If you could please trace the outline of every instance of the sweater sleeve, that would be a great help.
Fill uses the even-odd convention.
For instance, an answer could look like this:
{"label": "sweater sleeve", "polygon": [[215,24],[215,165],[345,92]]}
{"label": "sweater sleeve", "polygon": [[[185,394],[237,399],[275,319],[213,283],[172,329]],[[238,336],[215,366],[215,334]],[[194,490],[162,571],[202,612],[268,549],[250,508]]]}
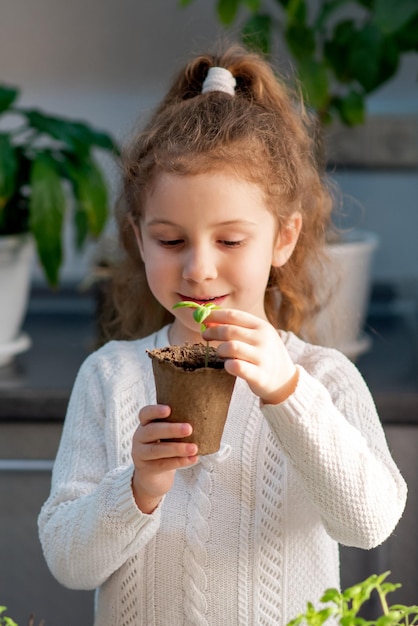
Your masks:
{"label": "sweater sleeve", "polygon": [[280,405],[265,405],[262,410],[272,430],[301,478],[309,497],[318,510],[328,534],[342,544],[367,549],[377,546],[391,534],[402,514],[406,501],[406,484],[392,458],[386,442],[385,435],[369,391],[356,367],[342,355],[335,351],[326,350],[306,362],[306,369],[299,364],[299,382],[294,394]]}
{"label": "sweater sleeve", "polygon": [[115,467],[109,463],[109,452],[106,445],[106,430],[113,427],[105,414],[109,409],[104,388],[106,383],[92,354],[82,366],[75,382],[69,405],[58,452],[54,466],[50,496],[43,506],[38,519],[39,534],[46,561],[54,576],[65,586],[76,589],[93,589],[100,585],[127,560],[138,552],[158,530],[161,504],[152,515],[145,515],[136,507],[131,486],[134,465],[130,461]]}

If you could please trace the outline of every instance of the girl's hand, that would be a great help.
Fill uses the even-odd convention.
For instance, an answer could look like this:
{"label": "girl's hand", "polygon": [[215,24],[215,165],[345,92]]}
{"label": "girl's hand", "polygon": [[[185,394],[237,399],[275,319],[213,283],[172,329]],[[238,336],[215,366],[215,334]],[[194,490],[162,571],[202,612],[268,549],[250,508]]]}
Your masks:
{"label": "girl's hand", "polygon": [[140,424],[134,433],[132,445],[132,457],[135,468],[132,484],[134,498],[139,509],[145,513],[151,513],[158,505],[164,495],[171,489],[174,479],[176,469],[193,465],[197,460],[197,444],[162,440],[180,438],[191,435],[192,429],[191,425],[186,423],[171,423],[164,420],[170,415],[170,407],[163,405],[151,405],[142,408],[139,413]]}
{"label": "girl's hand", "polygon": [[248,313],[232,309],[220,309],[212,312],[206,321],[207,329],[202,335],[205,340],[219,342],[217,350],[219,356],[225,359],[225,368],[229,373],[246,380],[252,391],[266,404],[278,404],[287,398],[294,390],[297,384],[298,373],[278,333],[271,324],[267,321]]}

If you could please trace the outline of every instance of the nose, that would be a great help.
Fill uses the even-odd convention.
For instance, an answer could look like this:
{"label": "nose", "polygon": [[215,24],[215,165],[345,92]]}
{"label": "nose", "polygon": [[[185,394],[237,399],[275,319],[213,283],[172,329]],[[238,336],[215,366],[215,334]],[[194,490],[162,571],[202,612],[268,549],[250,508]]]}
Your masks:
{"label": "nose", "polygon": [[188,249],[185,256],[183,266],[183,279],[197,283],[201,283],[207,280],[213,279],[217,277],[216,255],[212,252],[208,246],[193,246]]}

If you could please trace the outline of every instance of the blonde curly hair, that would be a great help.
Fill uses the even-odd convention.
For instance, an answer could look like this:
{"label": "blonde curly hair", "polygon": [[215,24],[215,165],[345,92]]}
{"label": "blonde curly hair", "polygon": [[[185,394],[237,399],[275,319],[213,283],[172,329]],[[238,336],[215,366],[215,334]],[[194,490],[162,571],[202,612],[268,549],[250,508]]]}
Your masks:
{"label": "blonde curly hair", "polygon": [[[318,309],[318,296],[315,289],[326,231],[330,225],[332,197],[325,173],[318,165],[313,131],[314,122],[308,114],[297,92],[280,80],[272,67],[264,58],[234,44],[219,53],[201,55],[190,62],[177,76],[167,94],[142,131],[135,136],[122,155],[122,186],[116,212],[121,245],[125,253],[123,260],[112,272],[112,294],[105,325],[106,338],[136,338],[148,335],[173,319],[173,315],[157,302],[147,284],[144,265],[140,257],[130,220],[138,221],[142,216],[147,194],[161,171],[181,176],[220,171],[228,173],[261,186],[268,207],[276,218],[279,232],[295,209],[302,213],[303,223],[299,238],[292,256],[284,266],[272,269],[265,295],[265,309],[270,322],[277,327],[297,332],[308,323]],[[202,94],[202,84],[210,68],[215,66],[227,68],[236,79],[235,96],[216,91]]]}

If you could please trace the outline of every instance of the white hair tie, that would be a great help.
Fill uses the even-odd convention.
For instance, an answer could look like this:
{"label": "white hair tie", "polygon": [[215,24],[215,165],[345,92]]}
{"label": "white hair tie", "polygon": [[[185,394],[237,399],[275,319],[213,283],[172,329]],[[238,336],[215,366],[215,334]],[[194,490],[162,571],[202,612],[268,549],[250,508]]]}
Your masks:
{"label": "white hair tie", "polygon": [[202,94],[213,91],[219,91],[233,95],[235,94],[236,80],[230,71],[222,67],[210,67],[202,86]]}

